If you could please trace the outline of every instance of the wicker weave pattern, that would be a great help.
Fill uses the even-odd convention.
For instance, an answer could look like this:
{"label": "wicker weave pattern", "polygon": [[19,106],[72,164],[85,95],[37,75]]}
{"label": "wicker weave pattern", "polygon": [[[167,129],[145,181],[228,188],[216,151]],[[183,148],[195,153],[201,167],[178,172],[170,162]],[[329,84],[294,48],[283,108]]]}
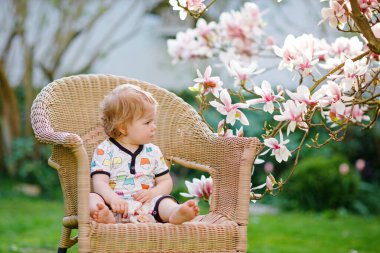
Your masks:
{"label": "wicker weave pattern", "polygon": [[[246,226],[248,218],[249,193],[251,170],[254,158],[261,145],[257,138],[223,138],[215,136],[207,127],[193,108],[172,93],[149,83],[123,77],[107,75],[79,75],[56,80],[44,88],[33,103],[31,118],[36,138],[45,143],[54,145],[49,164],[58,171],[64,196],[65,216],[63,222],[64,228],[75,228],[79,222],[79,248],[81,252],[231,252],[246,251]],[[129,83],[137,85],[153,94],[159,104],[156,136],[153,142],[160,147],[165,157],[170,160],[188,167],[202,170],[210,173],[214,181],[213,201],[208,215],[197,217],[194,221],[177,226],[169,224],[122,224],[110,225],[90,223],[88,206],[88,194],[90,190],[89,164],[94,148],[106,137],[101,126],[99,115],[99,104],[106,94],[121,83]],[[73,241],[68,241],[67,230],[64,229],[61,239],[60,247],[70,247]],[[143,247],[136,242],[143,240],[149,240]]]}

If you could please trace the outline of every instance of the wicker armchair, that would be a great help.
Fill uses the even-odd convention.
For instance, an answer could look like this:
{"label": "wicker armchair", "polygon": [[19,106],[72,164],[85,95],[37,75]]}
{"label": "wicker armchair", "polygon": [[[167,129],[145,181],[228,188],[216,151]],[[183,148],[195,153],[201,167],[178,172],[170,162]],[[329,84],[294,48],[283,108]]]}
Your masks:
{"label": "wicker armchair", "polygon": [[[223,138],[215,136],[208,128],[193,108],[171,92],[151,84],[133,79],[109,75],[80,75],[59,79],[46,86],[35,99],[32,107],[31,120],[36,137],[39,141],[53,145],[52,155],[48,162],[58,172],[64,197],[64,216],[62,220],[63,227],[58,252],[63,252],[79,241],[79,252],[246,252],[246,247],[250,180],[253,161],[261,144],[257,138]],[[110,90],[121,83],[129,83],[137,85],[153,94],[159,104],[157,126],[158,130],[153,142],[160,147],[166,159],[189,168],[197,169],[210,173],[214,181],[212,202],[208,214],[196,218],[190,222],[179,225],[154,223],[144,224],[98,224],[90,219],[88,202],[90,187],[89,163],[94,149],[106,136],[102,129],[99,114],[99,103]],[[71,234],[72,229],[78,229],[78,235],[72,238]]]}

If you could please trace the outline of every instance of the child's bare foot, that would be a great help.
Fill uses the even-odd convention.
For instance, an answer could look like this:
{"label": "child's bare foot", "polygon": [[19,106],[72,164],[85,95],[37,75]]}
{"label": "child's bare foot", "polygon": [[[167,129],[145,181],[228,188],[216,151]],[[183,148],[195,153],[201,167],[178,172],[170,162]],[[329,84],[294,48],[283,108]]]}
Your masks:
{"label": "child's bare foot", "polygon": [[187,201],[181,205],[180,205],[178,209],[173,211],[169,218],[169,222],[173,224],[181,224],[184,222],[192,220],[195,216],[199,215],[199,209],[195,201],[193,200],[189,200]]}
{"label": "child's bare foot", "polygon": [[116,221],[116,220],[113,214],[104,204],[98,203],[97,206],[98,210],[94,212],[92,217],[95,221],[99,223],[103,223],[107,224],[108,223],[115,223]]}

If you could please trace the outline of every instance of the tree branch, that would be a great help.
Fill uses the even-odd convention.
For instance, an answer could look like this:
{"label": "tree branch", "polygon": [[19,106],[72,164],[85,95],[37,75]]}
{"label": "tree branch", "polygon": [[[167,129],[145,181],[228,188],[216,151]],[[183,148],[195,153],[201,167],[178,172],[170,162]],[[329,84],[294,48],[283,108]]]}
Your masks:
{"label": "tree branch", "polygon": [[371,51],[377,54],[380,54],[380,39],[376,38],[370,26],[368,19],[361,13],[359,4],[357,0],[350,0],[351,7],[352,11],[352,18],[355,22],[360,31],[367,40],[368,42],[368,46]]}
{"label": "tree branch", "polygon": [[[328,76],[334,73],[339,70],[344,66],[345,62],[343,62],[336,67],[330,71],[324,76],[315,82],[313,86],[310,88],[310,92],[313,92],[318,86],[321,83],[325,80],[326,80]],[[370,54],[371,51],[369,50],[353,58],[352,61],[354,62],[364,57],[369,54]]]}

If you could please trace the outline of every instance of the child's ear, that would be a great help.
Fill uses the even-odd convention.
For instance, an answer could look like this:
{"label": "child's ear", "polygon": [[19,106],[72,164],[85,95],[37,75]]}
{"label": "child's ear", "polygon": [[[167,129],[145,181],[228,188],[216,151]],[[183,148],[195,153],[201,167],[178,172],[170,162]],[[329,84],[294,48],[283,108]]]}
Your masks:
{"label": "child's ear", "polygon": [[118,129],[121,134],[125,136],[126,134],[127,136],[127,131],[126,127],[120,126],[119,125]]}

